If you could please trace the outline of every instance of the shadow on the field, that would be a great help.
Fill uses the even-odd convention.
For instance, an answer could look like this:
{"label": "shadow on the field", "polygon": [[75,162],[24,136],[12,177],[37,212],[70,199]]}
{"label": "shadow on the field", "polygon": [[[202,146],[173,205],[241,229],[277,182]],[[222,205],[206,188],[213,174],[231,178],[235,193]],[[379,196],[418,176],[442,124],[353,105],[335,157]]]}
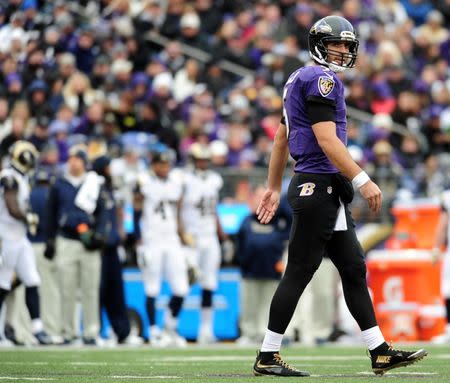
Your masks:
{"label": "shadow on the field", "polygon": [[[362,378],[360,377],[369,378],[380,379],[381,377],[386,378],[406,379],[417,378],[430,378],[430,376],[437,376],[437,373],[426,373],[404,372],[398,372],[394,373],[390,372],[385,373],[383,376],[377,375],[370,372],[361,372],[357,373],[331,374],[312,374],[309,378],[328,378],[332,379],[337,378]],[[233,373],[217,373],[215,374],[202,374],[203,377],[214,378],[256,378],[253,374]]]}

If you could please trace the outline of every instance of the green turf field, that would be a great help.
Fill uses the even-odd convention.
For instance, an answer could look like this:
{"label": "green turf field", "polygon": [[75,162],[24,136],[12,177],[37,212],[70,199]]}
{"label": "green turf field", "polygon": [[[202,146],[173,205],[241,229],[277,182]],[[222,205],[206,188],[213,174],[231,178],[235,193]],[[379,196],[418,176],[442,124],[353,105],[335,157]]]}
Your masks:
{"label": "green turf field", "polygon": [[[41,381],[46,382],[163,382],[171,381],[186,382],[256,382],[277,381],[284,378],[262,377],[254,377],[251,369],[255,353],[254,349],[240,348],[231,344],[217,347],[201,348],[190,346],[185,349],[153,349],[149,347],[104,349],[80,348],[61,348],[57,349],[39,348],[21,348],[0,349],[0,382],[12,381],[17,382]],[[362,347],[294,347],[285,348],[283,354],[287,362],[299,368],[307,370],[313,375],[309,378],[288,378],[288,380],[301,379],[316,382],[373,382],[381,379],[390,382],[450,382],[450,345],[446,346],[424,346],[429,352],[429,356],[420,362],[410,366],[393,370],[380,377],[371,373],[369,361]]]}

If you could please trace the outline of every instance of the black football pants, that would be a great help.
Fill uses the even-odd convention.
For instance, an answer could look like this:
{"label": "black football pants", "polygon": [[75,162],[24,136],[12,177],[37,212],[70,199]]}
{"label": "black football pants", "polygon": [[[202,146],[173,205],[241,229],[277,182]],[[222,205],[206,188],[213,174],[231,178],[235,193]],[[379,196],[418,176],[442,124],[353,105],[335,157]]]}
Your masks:
{"label": "black football pants", "polygon": [[366,270],[363,251],[357,239],[352,218],[346,207],[347,231],[334,231],[339,207],[339,192],[334,184],[332,174],[318,174],[296,173],[292,179],[288,191],[288,199],[293,211],[293,222],[289,240],[288,261],[285,273],[275,293],[271,303],[268,328],[277,333],[284,334],[295,310],[300,296],[318,268],[325,253],[332,261],[340,273],[346,304],[361,329],[365,330],[377,325],[372,303],[368,291],[366,279]]}

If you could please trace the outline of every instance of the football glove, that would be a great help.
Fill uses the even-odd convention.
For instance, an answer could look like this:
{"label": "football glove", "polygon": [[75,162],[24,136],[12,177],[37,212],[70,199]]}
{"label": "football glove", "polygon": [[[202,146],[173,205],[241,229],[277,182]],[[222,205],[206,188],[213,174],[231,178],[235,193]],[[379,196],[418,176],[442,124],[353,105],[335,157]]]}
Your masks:
{"label": "football glove", "polygon": [[193,284],[197,283],[200,278],[200,273],[199,268],[193,265],[188,265],[188,281],[190,286],[195,285]]}
{"label": "football glove", "polygon": [[55,244],[54,240],[49,240],[48,242],[47,240],[46,246],[44,252],[44,257],[49,260],[53,260],[53,259],[55,255]]}
{"label": "football glove", "polygon": [[26,215],[26,221],[28,228],[29,233],[33,236],[34,236],[38,233],[37,232],[39,221],[39,217],[37,214],[30,212],[29,211]]}

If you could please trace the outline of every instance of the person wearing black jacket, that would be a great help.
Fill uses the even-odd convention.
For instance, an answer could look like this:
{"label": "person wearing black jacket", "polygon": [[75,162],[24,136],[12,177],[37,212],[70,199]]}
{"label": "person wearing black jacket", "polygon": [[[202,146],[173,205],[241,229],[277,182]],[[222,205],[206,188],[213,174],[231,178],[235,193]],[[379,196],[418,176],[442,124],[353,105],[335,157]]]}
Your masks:
{"label": "person wearing black jacket", "polygon": [[[62,301],[62,308],[63,336],[67,344],[72,343],[79,334],[79,328],[75,319],[78,288],[81,290],[81,299],[83,311],[83,343],[89,345],[96,345],[99,331],[99,293],[101,264],[100,249],[103,245],[103,240],[105,224],[101,219],[105,216],[102,212],[104,207],[98,190],[98,195],[93,206],[88,207],[80,202],[80,195],[88,180],[99,176],[86,172],[87,162],[87,154],[81,147],[75,146],[70,149],[67,172],[55,181],[50,190],[48,204],[48,222],[47,241],[44,256],[49,259],[55,259],[59,277],[59,284]],[[97,186],[92,184],[88,186],[93,189]]]}
{"label": "person wearing black jacket", "polygon": [[105,240],[101,253],[100,308],[105,310],[115,335],[119,344],[127,343],[136,345],[142,343],[142,339],[130,336],[130,324],[127,313],[122,275],[122,267],[119,252],[124,249],[120,247],[121,241],[120,224],[121,220],[120,208],[113,185],[110,172],[110,164],[111,160],[107,155],[102,155],[93,161],[92,168],[98,175],[102,176],[105,180],[101,190],[101,197],[105,207],[103,211],[104,217],[103,221],[106,225]]}

